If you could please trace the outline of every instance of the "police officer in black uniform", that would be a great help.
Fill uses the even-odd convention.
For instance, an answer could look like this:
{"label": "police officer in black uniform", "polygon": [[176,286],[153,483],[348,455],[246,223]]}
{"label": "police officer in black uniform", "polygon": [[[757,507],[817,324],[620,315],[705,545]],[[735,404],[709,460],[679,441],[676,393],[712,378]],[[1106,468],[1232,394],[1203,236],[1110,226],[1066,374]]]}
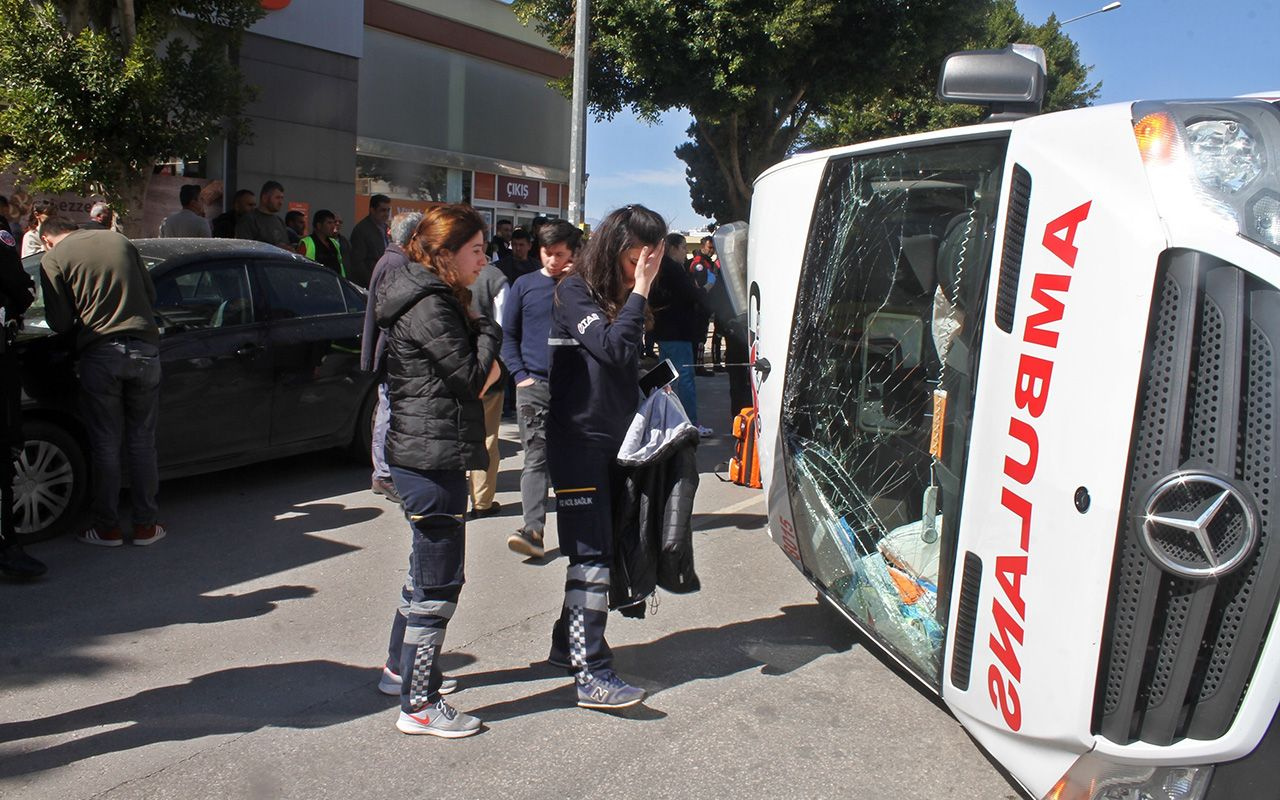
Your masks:
{"label": "police officer in black uniform", "polygon": [[15,338],[22,325],[22,315],[34,300],[34,283],[22,268],[15,239],[9,231],[0,229],[0,322],[3,326],[3,335],[0,340],[0,404],[3,408],[3,426],[0,430],[4,447],[0,451],[0,576],[13,579],[28,580],[44,575],[47,568],[43,563],[26,554],[16,540],[14,513],[14,461],[24,442],[21,427],[21,389],[20,366],[15,346]]}

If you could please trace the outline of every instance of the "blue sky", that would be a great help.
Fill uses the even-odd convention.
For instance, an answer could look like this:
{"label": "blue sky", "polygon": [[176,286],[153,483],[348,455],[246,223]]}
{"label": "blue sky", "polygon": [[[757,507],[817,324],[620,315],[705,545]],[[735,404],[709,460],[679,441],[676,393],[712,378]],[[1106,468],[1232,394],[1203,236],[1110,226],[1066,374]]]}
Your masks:
{"label": "blue sky", "polygon": [[[1082,61],[1093,66],[1091,80],[1103,82],[1099,103],[1129,100],[1226,96],[1280,89],[1280,0],[1220,0],[1216,3],[1187,0],[1124,0],[1121,9],[1075,21],[1065,28],[1080,46]],[[660,212],[675,229],[698,228],[707,221],[693,212],[683,177],[684,165],[672,153],[683,140],[691,118],[684,112],[670,112],[652,127],[623,114],[609,122],[588,124],[586,217],[594,221],[620,205],[639,202]],[[1029,20],[1040,24],[1053,12],[1062,20],[1105,6],[1107,0],[1019,0],[1019,8]]]}

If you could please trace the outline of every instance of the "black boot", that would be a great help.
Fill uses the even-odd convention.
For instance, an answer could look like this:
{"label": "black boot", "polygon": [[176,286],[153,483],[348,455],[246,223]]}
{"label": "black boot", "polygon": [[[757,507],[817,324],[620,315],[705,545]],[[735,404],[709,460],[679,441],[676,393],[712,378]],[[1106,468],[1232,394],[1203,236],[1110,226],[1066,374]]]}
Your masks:
{"label": "black boot", "polygon": [[26,554],[20,545],[6,545],[0,548],[0,576],[16,580],[31,580],[43,576],[47,571],[47,566],[42,562]]}

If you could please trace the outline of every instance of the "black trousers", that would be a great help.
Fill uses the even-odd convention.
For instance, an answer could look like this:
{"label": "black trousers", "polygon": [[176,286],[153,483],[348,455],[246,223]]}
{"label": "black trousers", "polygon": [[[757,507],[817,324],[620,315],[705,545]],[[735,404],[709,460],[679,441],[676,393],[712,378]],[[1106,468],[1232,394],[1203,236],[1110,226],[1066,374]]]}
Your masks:
{"label": "black trousers", "polygon": [[551,428],[548,432],[548,466],[556,495],[557,527],[561,551],[569,558],[562,611],[553,628],[550,661],[569,664],[579,684],[588,683],[598,671],[612,668],[612,652],[605,639],[613,544],[612,510],[614,499],[621,490],[624,477],[616,462],[617,446],[607,446],[560,437]]}

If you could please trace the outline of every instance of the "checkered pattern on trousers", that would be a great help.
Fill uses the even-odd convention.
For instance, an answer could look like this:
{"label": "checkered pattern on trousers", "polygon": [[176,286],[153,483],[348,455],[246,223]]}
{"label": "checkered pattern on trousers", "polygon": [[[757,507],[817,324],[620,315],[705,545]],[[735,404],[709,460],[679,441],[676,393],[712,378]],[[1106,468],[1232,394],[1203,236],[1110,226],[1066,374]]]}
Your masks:
{"label": "checkered pattern on trousers", "polygon": [[430,700],[428,691],[434,655],[437,648],[431,643],[424,642],[418,645],[415,654],[410,695],[410,705],[416,710],[426,706]]}
{"label": "checkered pattern on trousers", "polygon": [[572,605],[569,609],[569,620],[567,630],[570,662],[577,673],[577,683],[584,685],[590,682],[593,676],[587,668],[585,619],[584,608]]}

